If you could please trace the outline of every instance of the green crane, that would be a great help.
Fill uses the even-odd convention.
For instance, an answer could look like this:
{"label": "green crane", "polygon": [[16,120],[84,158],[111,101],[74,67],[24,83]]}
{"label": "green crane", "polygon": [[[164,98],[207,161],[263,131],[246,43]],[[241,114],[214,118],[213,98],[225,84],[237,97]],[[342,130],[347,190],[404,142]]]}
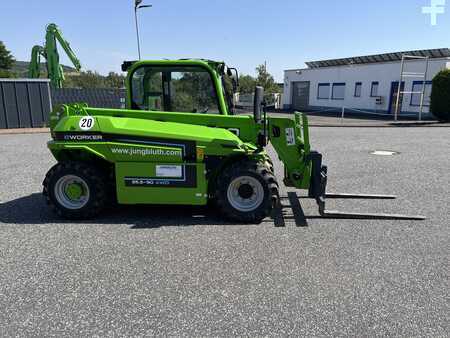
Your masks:
{"label": "green crane", "polygon": [[40,65],[41,57],[45,57],[46,61],[47,72],[53,88],[61,88],[62,84],[65,79],[63,69],[59,62],[59,56],[57,46],[57,41],[59,43],[71,61],[77,71],[79,71],[81,67],[80,62],[71,48],[69,43],[63,38],[62,33],[56,24],[52,23],[46,27],[46,37],[44,46],[37,45],[32,48],[31,59],[29,67],[29,78],[40,78]]}

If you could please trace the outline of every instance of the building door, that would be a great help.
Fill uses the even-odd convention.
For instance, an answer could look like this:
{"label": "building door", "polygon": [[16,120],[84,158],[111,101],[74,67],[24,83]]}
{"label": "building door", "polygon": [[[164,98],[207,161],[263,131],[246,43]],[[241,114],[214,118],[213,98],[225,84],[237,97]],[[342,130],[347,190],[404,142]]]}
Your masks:
{"label": "building door", "polygon": [[[389,106],[389,112],[390,114],[394,114],[396,110],[397,99],[398,93],[399,82],[398,81],[396,82],[392,82],[391,85],[390,101]],[[401,91],[400,96],[398,113],[400,114],[402,107],[403,97],[403,93],[405,85],[405,82],[402,82],[400,90]]]}
{"label": "building door", "polygon": [[293,82],[292,97],[292,108],[295,109],[307,109],[309,105],[310,83],[309,81],[304,81],[302,82]]}

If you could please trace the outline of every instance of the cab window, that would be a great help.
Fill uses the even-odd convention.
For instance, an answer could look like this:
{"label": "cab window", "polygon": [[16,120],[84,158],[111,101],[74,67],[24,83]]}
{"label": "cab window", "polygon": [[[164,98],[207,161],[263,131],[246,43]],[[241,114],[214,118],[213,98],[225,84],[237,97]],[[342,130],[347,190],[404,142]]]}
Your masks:
{"label": "cab window", "polygon": [[135,70],[132,76],[131,82],[132,100],[132,108],[140,110],[178,112],[220,114],[215,87],[209,72],[201,67],[162,67],[144,66]]}

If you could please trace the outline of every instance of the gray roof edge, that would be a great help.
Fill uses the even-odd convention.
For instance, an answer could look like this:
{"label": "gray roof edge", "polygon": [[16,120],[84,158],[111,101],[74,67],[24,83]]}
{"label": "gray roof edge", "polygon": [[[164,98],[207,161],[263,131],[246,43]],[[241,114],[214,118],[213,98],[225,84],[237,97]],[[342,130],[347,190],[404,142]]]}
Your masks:
{"label": "gray roof edge", "polygon": [[[423,55],[427,56],[431,59],[450,57],[450,48],[439,48],[435,49],[417,50],[411,51],[407,51],[386,53],[369,55],[361,56],[357,56],[345,58],[340,58],[317,61],[309,61],[304,63],[310,68],[321,68],[335,66],[342,66],[344,61],[348,64],[372,64],[376,63],[389,62],[388,60],[384,61],[371,61],[369,60],[378,57],[382,58],[387,56],[391,59],[393,59],[389,61],[400,61],[402,55]],[[352,63],[350,62],[356,59],[361,59],[362,62]],[[395,55],[395,58],[391,56]]]}

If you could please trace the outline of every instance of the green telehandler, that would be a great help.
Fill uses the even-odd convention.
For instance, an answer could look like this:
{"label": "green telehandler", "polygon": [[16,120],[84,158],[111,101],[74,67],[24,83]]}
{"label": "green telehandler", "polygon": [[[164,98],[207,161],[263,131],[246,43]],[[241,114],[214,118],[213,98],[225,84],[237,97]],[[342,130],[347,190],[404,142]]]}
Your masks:
{"label": "green telehandler", "polygon": [[48,147],[58,162],[45,176],[43,193],[50,207],[60,216],[71,219],[85,219],[94,217],[110,204],[205,205],[212,201],[226,218],[239,222],[258,223],[268,216],[280,210],[279,183],[274,173],[273,162],[264,149],[270,142],[284,165],[284,185],[307,190],[309,197],[316,199],[322,217],[424,219],[420,216],[342,213],[325,211],[325,198],[394,198],[394,196],[374,195],[348,195],[326,194],[327,168],[322,165],[322,155],[310,148],[307,116],[298,112],[291,118],[266,116],[263,88],[255,87],[254,115],[233,115],[232,92],[238,85],[237,70],[226,66],[223,62],[197,59],[124,62],[122,69],[127,72],[126,84],[127,90],[126,109],[91,108],[84,104],[61,105],[51,112],[50,125],[52,140],[48,142]]}

